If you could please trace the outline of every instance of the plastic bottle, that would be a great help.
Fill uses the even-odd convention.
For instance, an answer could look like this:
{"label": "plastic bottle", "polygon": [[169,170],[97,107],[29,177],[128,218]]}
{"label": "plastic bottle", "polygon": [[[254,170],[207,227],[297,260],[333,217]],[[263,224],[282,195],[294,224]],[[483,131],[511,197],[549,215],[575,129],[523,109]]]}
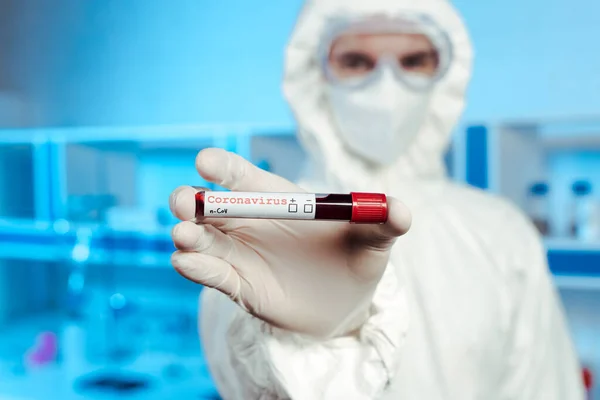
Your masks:
{"label": "plastic bottle", "polygon": [[549,185],[545,182],[535,182],[529,187],[528,212],[532,221],[542,235],[546,236],[550,235],[549,210],[548,199]]}
{"label": "plastic bottle", "polygon": [[579,180],[572,183],[573,203],[571,226],[571,233],[574,238],[584,241],[589,241],[594,239],[597,222],[594,208],[595,204],[592,194],[592,186],[590,182],[585,180]]}

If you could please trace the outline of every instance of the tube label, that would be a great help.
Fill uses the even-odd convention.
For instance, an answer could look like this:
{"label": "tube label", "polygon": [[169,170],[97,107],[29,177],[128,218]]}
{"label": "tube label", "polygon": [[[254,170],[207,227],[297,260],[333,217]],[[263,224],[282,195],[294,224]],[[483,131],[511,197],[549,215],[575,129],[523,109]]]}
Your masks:
{"label": "tube label", "polygon": [[203,216],[208,217],[256,218],[289,219],[297,219],[308,220],[315,219],[316,205],[316,198],[315,194],[303,193],[256,193],[234,192],[213,192],[207,191],[205,194]]}

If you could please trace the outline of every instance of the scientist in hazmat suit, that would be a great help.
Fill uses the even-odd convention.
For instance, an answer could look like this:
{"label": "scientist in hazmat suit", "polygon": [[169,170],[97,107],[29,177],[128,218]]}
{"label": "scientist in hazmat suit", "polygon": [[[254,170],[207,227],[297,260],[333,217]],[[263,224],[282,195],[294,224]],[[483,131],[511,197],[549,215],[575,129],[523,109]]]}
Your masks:
{"label": "scientist in hazmat suit", "polygon": [[544,249],[533,227],[519,211],[500,198],[449,181],[444,172],[443,155],[463,107],[466,87],[471,73],[472,50],[464,25],[450,4],[442,0],[315,0],[306,2],[287,50],[284,90],[299,124],[299,135],[311,159],[310,170],[299,186],[255,167],[239,156],[217,149],[203,150],[195,166],[204,178],[235,191],[295,192],[302,190],[317,192],[375,191],[390,195],[388,223],[380,225],[356,225],[345,223],[234,219],[207,219],[194,222],[194,191],[190,186],[177,189],[171,197],[172,211],[183,221],[172,230],[177,251],[172,258],[173,266],[185,277],[208,287],[202,294],[200,315],[201,337],[206,358],[221,395],[226,399],[358,400],[363,399],[485,399],[576,400],[584,398],[579,366],[549,274]]}

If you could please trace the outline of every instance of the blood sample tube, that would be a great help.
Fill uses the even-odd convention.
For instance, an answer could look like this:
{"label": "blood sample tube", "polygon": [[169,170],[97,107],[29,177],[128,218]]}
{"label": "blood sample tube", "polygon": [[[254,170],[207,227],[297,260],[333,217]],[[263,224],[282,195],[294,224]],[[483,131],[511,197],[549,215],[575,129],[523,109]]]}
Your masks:
{"label": "blood sample tube", "polygon": [[211,191],[200,191],[195,194],[196,206],[196,218],[211,217],[269,219],[304,220],[323,220],[346,221],[353,223],[381,224],[387,221],[388,213],[387,200],[384,194],[370,193],[326,194],[294,193],[233,192]]}

